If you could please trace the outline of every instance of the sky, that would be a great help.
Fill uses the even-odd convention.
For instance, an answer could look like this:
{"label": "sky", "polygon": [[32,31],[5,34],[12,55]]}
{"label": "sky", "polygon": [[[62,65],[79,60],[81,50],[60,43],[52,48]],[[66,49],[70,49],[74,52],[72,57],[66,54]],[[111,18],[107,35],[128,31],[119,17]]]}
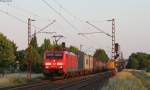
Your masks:
{"label": "sky", "polygon": [[[111,34],[111,22],[108,22],[109,19],[115,18],[116,30],[116,41],[120,44],[124,57],[127,58],[131,53],[136,52],[143,52],[150,53],[150,40],[149,42],[150,36],[150,24],[150,0],[44,0],[53,8],[49,8],[42,0],[5,0],[10,2],[3,2],[0,0],[0,32],[7,36],[11,40],[15,42],[18,47],[18,50],[25,49],[27,46],[27,32],[28,28],[27,23],[27,18],[31,18],[37,21],[32,22],[33,27],[32,28],[32,33],[41,29],[54,20],[56,20],[56,22],[43,31],[51,32],[55,32],[64,36],[59,43],[65,41],[68,46],[73,45],[79,48],[82,44],[82,50],[90,54],[92,54],[96,48],[102,48],[106,51],[109,56],[111,56],[111,38],[103,34],[98,33],[90,35],[82,36],[78,35],[78,33],[98,32],[97,30],[84,22],[88,21],[96,26],[100,28],[104,31]],[[51,42],[53,40],[52,35],[48,34],[37,34],[38,41],[39,47],[43,42],[44,38],[50,38]]]}

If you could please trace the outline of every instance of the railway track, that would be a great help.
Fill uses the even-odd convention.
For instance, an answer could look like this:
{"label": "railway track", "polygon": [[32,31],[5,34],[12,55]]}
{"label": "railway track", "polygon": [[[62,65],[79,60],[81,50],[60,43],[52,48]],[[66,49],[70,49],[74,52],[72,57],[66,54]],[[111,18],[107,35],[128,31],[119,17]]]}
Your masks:
{"label": "railway track", "polygon": [[91,75],[79,77],[74,78],[64,79],[62,81],[62,79],[54,81],[46,80],[41,81],[37,83],[27,85],[14,87],[8,88],[4,88],[1,90],[79,90],[85,87],[90,85],[91,83],[96,82],[101,79],[108,78],[110,77],[112,72],[110,71],[106,71],[108,72],[99,73]]}
{"label": "railway track", "polygon": [[[94,75],[87,78],[83,79],[82,80],[73,82],[65,85],[61,87],[58,87],[50,90],[83,90],[81,89],[85,90],[84,87],[90,86],[90,85],[103,79],[111,77],[110,73],[111,75],[111,72],[110,71],[106,72],[97,74],[94,74]],[[107,76],[104,76],[105,75]]]}
{"label": "railway track", "polygon": [[[93,80],[94,80],[94,82],[96,80],[97,82],[96,77],[92,78],[92,77],[84,79],[83,79],[79,81],[77,81],[64,85],[64,86],[52,89],[53,90],[65,90],[63,89],[68,90],[72,90],[76,88],[78,90],[81,88],[86,86],[90,84],[89,81],[90,79],[90,81]],[[97,75],[93,75],[95,76],[96,76]],[[95,79],[95,80],[93,79],[96,78]],[[82,83],[82,84],[81,85],[81,83]]]}

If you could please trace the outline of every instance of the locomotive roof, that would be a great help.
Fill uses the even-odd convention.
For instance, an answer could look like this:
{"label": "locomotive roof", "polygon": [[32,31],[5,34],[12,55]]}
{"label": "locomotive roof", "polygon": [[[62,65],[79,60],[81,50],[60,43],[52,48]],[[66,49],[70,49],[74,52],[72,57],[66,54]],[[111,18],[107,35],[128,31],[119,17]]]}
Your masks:
{"label": "locomotive roof", "polygon": [[74,52],[64,51],[46,51],[46,53],[63,53],[73,55],[77,55],[73,53]]}

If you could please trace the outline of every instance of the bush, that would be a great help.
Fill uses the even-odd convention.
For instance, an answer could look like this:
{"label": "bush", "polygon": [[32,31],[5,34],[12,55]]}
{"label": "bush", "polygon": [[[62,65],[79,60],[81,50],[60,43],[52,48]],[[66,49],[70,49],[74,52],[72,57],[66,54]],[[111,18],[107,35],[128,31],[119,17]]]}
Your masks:
{"label": "bush", "polygon": [[8,79],[10,83],[10,84],[15,85],[25,84],[27,81],[27,79],[25,78],[12,77],[8,78]]}
{"label": "bush", "polygon": [[106,85],[108,86],[103,87],[102,90],[148,90],[143,86],[142,82],[130,73],[128,72],[122,72],[120,73],[116,76],[115,77],[110,79],[108,84]]}

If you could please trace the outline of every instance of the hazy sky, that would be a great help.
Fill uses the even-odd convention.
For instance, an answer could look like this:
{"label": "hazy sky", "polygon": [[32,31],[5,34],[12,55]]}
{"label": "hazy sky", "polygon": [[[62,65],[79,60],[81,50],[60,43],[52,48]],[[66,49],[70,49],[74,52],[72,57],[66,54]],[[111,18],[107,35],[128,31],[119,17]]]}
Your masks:
{"label": "hazy sky", "polygon": [[[107,22],[108,19],[115,18],[116,22],[116,42],[120,43],[125,59],[133,52],[145,52],[150,53],[150,30],[150,0],[46,0],[56,11],[68,20],[71,25],[67,23],[57,14],[51,9],[41,0],[12,0],[12,2],[6,3],[0,2],[0,32],[4,33],[8,38],[14,41],[17,45],[19,50],[27,47],[27,24],[20,21],[11,16],[9,16],[3,12],[7,12],[12,15],[26,22],[28,17],[37,20],[31,23],[39,28],[32,28],[32,34],[35,30],[37,31],[45,26],[50,23],[55,19],[56,23],[44,30],[47,31],[54,31],[65,36],[61,41],[67,42],[67,46],[72,45],[79,47],[81,43],[83,46],[83,50],[90,53],[96,48],[104,48],[109,55],[111,50],[111,38],[103,34],[98,34],[88,35],[85,37],[77,35],[77,33],[82,32],[96,32],[98,31],[84,22],[89,21],[103,30],[111,34],[111,22]],[[52,35],[41,34],[37,34],[39,46],[42,43],[44,38],[49,38],[52,40]]]}

